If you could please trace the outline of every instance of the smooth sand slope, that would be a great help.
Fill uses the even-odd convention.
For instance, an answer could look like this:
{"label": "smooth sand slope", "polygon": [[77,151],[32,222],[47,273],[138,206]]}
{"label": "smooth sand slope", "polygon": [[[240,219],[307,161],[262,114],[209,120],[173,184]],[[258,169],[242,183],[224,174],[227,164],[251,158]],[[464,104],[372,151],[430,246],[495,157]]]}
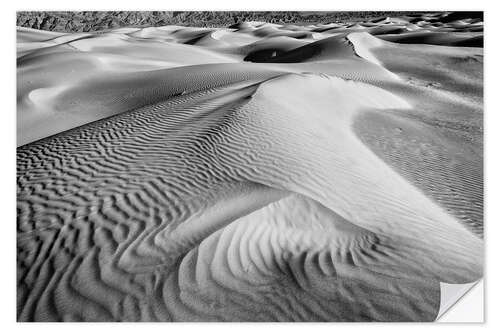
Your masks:
{"label": "smooth sand slope", "polygon": [[17,312],[19,321],[433,321],[439,312],[440,283],[467,283],[481,278],[483,269],[482,186],[482,48],[474,44],[482,35],[477,18],[440,22],[438,16],[390,18],[355,24],[287,26],[249,22],[222,30],[171,26],[152,28],[124,28],[97,34],[61,34],[18,28],[18,41]]}

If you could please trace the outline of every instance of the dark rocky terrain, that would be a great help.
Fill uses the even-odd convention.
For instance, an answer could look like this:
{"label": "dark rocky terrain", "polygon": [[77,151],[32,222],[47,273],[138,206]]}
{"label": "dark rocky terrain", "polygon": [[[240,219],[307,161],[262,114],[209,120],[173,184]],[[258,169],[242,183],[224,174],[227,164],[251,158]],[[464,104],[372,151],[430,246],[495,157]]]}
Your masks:
{"label": "dark rocky terrain", "polygon": [[148,26],[179,25],[209,27],[227,26],[235,23],[247,21],[263,21],[273,23],[329,23],[339,21],[361,21],[380,17],[406,15],[415,15],[415,19],[419,19],[417,15],[423,12],[398,12],[376,11],[350,12],[299,12],[295,11],[285,12],[276,12],[226,11],[216,11],[210,12],[202,11],[98,11],[26,11],[17,13],[17,26],[60,32],[84,32],[105,30],[125,26]]}

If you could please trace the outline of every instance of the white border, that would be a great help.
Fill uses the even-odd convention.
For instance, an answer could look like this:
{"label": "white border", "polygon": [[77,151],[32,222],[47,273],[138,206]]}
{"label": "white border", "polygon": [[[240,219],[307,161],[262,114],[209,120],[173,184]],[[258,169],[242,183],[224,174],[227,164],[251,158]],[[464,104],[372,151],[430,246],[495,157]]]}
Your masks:
{"label": "white border", "polygon": [[315,0],[294,1],[280,0],[250,0],[246,1],[218,0],[205,1],[199,0],[185,0],[177,2],[166,2],[161,0],[121,1],[115,0],[111,1],[91,0],[72,2],[61,0],[47,0],[43,1],[31,0],[25,0],[9,6],[17,10],[143,10],[240,10],[244,11],[253,10],[283,10],[314,11],[318,10],[341,11],[383,10],[390,11],[398,11],[402,10],[415,11],[464,10],[484,10],[487,6],[488,1],[483,0],[469,1],[459,0],[451,1],[421,0],[410,2],[395,0],[382,0],[374,2],[369,0],[345,1]]}
{"label": "white border", "polygon": [[[250,0],[237,2],[228,0],[195,1],[185,0],[173,3],[165,0],[117,1],[87,0],[72,3],[66,0],[26,0],[16,2],[4,1],[1,12],[3,16],[0,21],[3,44],[0,54],[2,58],[0,62],[2,75],[1,86],[2,102],[0,127],[1,161],[1,183],[0,199],[3,225],[0,252],[2,268],[0,285],[1,289],[0,312],[3,332],[18,331],[85,332],[92,330],[116,330],[120,332],[136,332],[139,328],[150,331],[178,330],[202,333],[215,332],[255,332],[255,330],[269,330],[289,333],[302,332],[309,329],[318,332],[331,332],[339,329],[343,332],[359,331],[372,333],[379,332],[421,331],[448,330],[455,332],[467,332],[497,327],[495,331],[500,331],[497,318],[500,307],[498,303],[500,281],[497,254],[500,253],[498,237],[500,195],[498,185],[500,131],[500,106],[498,102],[499,90],[496,75],[500,75],[498,64],[500,60],[498,22],[499,8],[490,1],[477,0],[473,1],[457,1],[415,0],[411,2],[401,0],[381,1],[322,1],[310,0],[299,2],[280,0]],[[69,324],[16,323],[16,283],[15,222],[16,216],[15,203],[16,199],[15,170],[16,87],[15,82],[15,10],[88,10],[96,10],[314,10],[485,10],[485,208],[485,231],[487,247],[486,268],[486,324],[357,324],[324,324],[320,323],[306,324],[146,324],[91,324],[87,323]]]}

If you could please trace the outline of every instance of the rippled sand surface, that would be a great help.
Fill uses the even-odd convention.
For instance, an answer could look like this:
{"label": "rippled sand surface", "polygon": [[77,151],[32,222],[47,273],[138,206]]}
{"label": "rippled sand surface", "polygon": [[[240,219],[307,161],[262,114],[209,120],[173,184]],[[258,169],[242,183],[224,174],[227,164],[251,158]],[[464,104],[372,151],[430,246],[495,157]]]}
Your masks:
{"label": "rippled sand surface", "polygon": [[251,22],[218,29],[180,27],[122,28],[105,32],[65,34],[17,28],[18,117],[17,184],[17,315],[19,321],[430,321],[437,317],[440,301],[440,283],[468,283],[483,277],[482,77],[483,73],[482,22],[476,19],[447,20],[431,15],[404,17],[358,23],[299,26]]}

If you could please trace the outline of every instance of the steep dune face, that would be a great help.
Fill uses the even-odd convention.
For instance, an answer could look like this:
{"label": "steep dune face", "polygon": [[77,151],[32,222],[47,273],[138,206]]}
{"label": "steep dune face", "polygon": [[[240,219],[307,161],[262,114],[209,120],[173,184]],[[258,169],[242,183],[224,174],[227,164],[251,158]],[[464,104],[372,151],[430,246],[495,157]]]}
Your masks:
{"label": "steep dune face", "polygon": [[[119,30],[71,42],[36,49],[23,45],[18,62],[18,114],[17,187],[18,209],[17,308],[19,321],[434,321],[440,304],[440,283],[468,283],[482,277],[482,133],[460,125],[481,119],[480,77],[483,69],[473,61],[474,70],[461,61],[483,53],[479,48],[428,46],[430,50],[384,41],[367,33],[376,25],[409,24],[411,17],[368,24],[297,27],[249,23],[222,30],[173,27]],[[72,75],[56,57],[60,53],[78,60]],[[438,86],[430,68],[437,61],[445,79]],[[403,70],[404,58],[412,54],[419,60]],[[22,31],[23,41],[45,42]],[[447,80],[455,75],[464,77],[458,86]],[[353,30],[333,36],[331,29]],[[188,57],[182,56],[187,49],[197,50]]]}
{"label": "steep dune face", "polygon": [[372,49],[373,54],[387,68],[396,74],[406,84],[404,89],[396,88],[414,107],[411,111],[403,113],[398,112],[365,114],[356,121],[355,130],[365,143],[387,162],[396,167],[410,180],[442,205],[445,209],[465,223],[473,232],[482,237],[483,229],[483,169],[482,130],[483,126],[482,107],[482,51],[476,48],[460,48],[440,46],[413,45],[386,43],[380,47]]}
{"label": "steep dune face", "polygon": [[343,59],[355,56],[352,48],[344,36],[336,36],[330,37],[309,43],[302,47],[298,47],[279,55],[275,55],[261,62],[286,63],[297,63],[309,61],[318,61],[339,58]]}

